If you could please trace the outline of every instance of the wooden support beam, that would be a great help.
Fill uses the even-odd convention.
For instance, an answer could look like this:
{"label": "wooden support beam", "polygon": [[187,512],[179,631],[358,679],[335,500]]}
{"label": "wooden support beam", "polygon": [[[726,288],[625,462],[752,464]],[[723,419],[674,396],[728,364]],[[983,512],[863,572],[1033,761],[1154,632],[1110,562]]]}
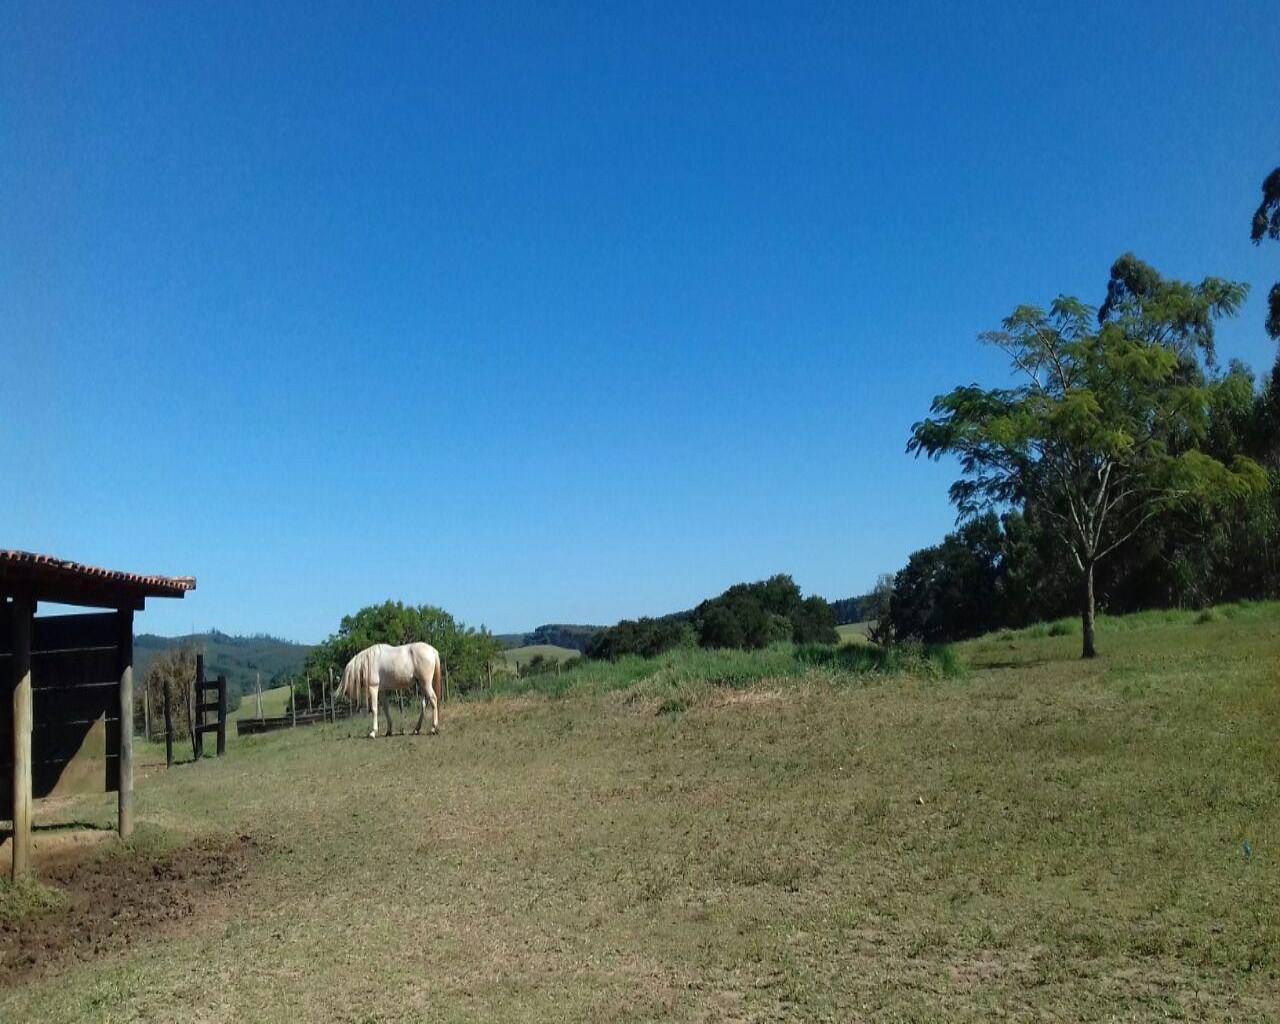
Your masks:
{"label": "wooden support beam", "polygon": [[204,653],[196,653],[196,659],[195,680],[192,688],[191,705],[194,710],[194,718],[191,723],[194,761],[199,762],[203,757],[203,731],[200,727],[204,724],[204,714],[199,705],[203,699],[204,665]]}
{"label": "wooden support beam", "polygon": [[33,703],[31,669],[32,621],[36,605],[32,599],[19,597],[14,599],[11,609],[13,764],[12,790],[13,824],[12,879],[15,881],[31,872],[32,787],[32,753]]}
{"label": "wooden support beam", "polygon": [[122,839],[129,839],[133,829],[133,743],[134,723],[133,698],[133,608],[123,608],[118,611],[118,646],[120,666],[119,685],[120,719],[119,783],[118,790],[118,830]]}
{"label": "wooden support beam", "polygon": [[163,684],[163,705],[165,728],[166,754],[166,767],[173,767],[173,745],[174,733],[171,708],[171,683],[166,674]]}
{"label": "wooden support beam", "polygon": [[225,755],[226,743],[227,702],[227,681],[225,675],[218,675],[217,680],[217,702],[218,726],[216,736],[216,752],[218,757]]}

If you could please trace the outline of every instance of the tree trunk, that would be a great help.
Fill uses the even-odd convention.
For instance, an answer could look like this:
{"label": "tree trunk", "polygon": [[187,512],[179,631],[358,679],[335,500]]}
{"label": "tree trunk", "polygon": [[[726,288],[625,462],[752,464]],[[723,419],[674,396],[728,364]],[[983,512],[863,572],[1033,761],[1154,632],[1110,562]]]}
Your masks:
{"label": "tree trunk", "polygon": [[1082,657],[1087,659],[1096,657],[1095,634],[1095,613],[1094,568],[1093,563],[1089,562],[1084,568],[1082,615],[1083,648]]}

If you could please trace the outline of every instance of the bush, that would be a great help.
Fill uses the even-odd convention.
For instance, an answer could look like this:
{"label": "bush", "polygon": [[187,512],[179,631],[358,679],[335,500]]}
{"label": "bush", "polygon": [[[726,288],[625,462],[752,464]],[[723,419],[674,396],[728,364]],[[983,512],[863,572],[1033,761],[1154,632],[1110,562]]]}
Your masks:
{"label": "bush", "polygon": [[962,675],[962,666],[954,650],[948,645],[925,645],[917,641],[906,642],[883,645],[875,644],[845,645],[835,648],[818,645],[807,645],[795,648],[795,658],[799,663],[810,666],[835,669],[858,674],[875,673],[906,673],[938,678]]}
{"label": "bush", "polygon": [[694,630],[688,623],[671,618],[658,619],[642,618],[638,620],[624,620],[596,635],[588,644],[585,654],[588,659],[615,661],[630,654],[648,658],[682,647],[692,647],[695,643]]}
{"label": "bush", "polygon": [[779,574],[767,580],[730,587],[718,597],[702,602],[692,614],[700,646],[708,648],[736,648],[759,649],[781,641],[790,640],[799,643],[837,643],[836,616],[828,602],[819,596],[801,597],[800,589],[790,576]]}

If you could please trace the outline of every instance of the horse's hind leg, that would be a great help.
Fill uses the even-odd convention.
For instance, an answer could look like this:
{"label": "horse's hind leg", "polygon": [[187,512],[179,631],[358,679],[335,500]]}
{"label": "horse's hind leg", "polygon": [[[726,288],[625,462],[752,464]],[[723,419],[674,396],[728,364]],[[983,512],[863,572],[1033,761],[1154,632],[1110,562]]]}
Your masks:
{"label": "horse's hind leg", "polygon": [[385,735],[388,737],[394,736],[394,729],[391,712],[392,701],[390,691],[387,695],[386,705],[387,731]]}
{"label": "horse's hind leg", "polygon": [[369,734],[369,738],[376,738],[378,726],[378,709],[379,687],[375,685],[370,685],[369,690],[370,706],[373,718],[372,724],[372,728]]}
{"label": "horse's hind leg", "polygon": [[426,706],[427,701],[425,696],[420,692],[419,696],[420,708],[420,715],[414,730],[414,735],[420,735],[425,720]]}

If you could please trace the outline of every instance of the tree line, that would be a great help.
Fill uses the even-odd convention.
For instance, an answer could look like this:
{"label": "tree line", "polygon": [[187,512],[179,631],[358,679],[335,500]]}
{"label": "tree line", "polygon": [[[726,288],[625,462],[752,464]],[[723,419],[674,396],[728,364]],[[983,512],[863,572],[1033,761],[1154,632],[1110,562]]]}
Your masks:
{"label": "tree line", "polygon": [[[914,553],[883,594],[881,636],[949,640],[1074,613],[1081,617],[1084,657],[1096,655],[1095,614],[1099,602],[1114,613],[1155,606],[1202,606],[1220,601],[1280,597],[1280,359],[1262,382],[1240,361],[1219,366],[1215,348],[1216,326],[1240,311],[1248,286],[1213,276],[1193,283],[1167,278],[1131,253],[1113,263],[1102,302],[1096,307],[1063,295],[1044,308],[1024,304],[979,340],[1004,352],[1016,379],[1010,387],[960,386],[934,399],[929,416],[914,426],[907,451],[930,458],[956,457],[961,473],[950,492],[961,522],[941,543]],[[1280,172],[1279,167],[1266,178],[1250,234],[1254,242],[1280,238]],[[1264,330],[1280,341],[1280,282],[1271,290]]]}
{"label": "tree line", "polygon": [[838,640],[835,614],[827,600],[815,595],[805,598],[791,576],[780,574],[759,582],[735,584],[716,597],[704,601],[691,611],[661,617],[625,620],[600,632],[585,649],[586,658],[614,660],[625,655],[655,656],[676,648],[686,647],[759,649],[776,642],[835,644]]}
{"label": "tree line", "polygon": [[461,693],[481,685],[487,680],[493,660],[501,654],[501,643],[486,629],[469,627],[441,608],[427,604],[416,606],[389,600],[379,605],[371,605],[343,618],[337,631],[309,652],[304,670],[305,684],[313,689],[313,698],[319,697],[331,671],[336,681],[350,659],[361,650],[376,643],[397,645],[425,641],[440,651],[451,690]]}

